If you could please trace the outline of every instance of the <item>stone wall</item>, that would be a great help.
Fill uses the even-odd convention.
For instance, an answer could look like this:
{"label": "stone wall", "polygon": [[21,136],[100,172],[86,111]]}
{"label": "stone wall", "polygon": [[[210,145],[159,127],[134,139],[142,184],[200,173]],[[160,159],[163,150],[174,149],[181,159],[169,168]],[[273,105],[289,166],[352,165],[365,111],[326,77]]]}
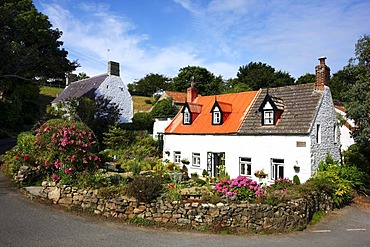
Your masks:
{"label": "stone wall", "polygon": [[168,223],[198,227],[207,226],[237,228],[242,228],[253,231],[276,231],[297,230],[305,228],[307,224],[311,219],[314,212],[319,211],[328,211],[333,209],[333,202],[331,198],[324,194],[314,194],[301,199],[296,200],[286,203],[281,203],[275,206],[251,203],[227,204],[221,203],[215,204],[192,200],[177,202],[170,202],[163,198],[159,198],[151,203],[140,203],[134,198],[121,195],[111,199],[107,199],[100,196],[98,190],[86,189],[80,189],[68,186],[57,186],[51,182],[44,182],[40,196],[63,206],[73,206],[92,211],[96,214],[111,217],[127,219],[140,218],[163,223]]}

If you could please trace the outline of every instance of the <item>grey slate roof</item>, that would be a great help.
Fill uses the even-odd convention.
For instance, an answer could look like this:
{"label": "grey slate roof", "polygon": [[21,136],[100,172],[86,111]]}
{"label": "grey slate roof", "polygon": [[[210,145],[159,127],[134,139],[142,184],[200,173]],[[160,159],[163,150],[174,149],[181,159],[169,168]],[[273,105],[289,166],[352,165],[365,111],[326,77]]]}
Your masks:
{"label": "grey slate roof", "polygon": [[78,81],[72,83],[61,92],[51,103],[56,103],[62,101],[63,101],[74,98],[78,98],[83,96],[92,98],[93,97],[96,90],[105,80],[108,76],[108,73],[96,76]]}
{"label": "grey slate roof", "polygon": [[296,134],[307,134],[309,133],[322,97],[323,93],[314,90],[314,83],[309,83],[307,84],[286,86],[284,87],[272,88],[268,89],[268,93],[272,99],[277,98],[282,99],[284,106],[284,111],[280,119],[275,126],[262,126],[261,121],[261,114],[258,110],[262,103],[266,95],[267,89],[262,90],[240,128],[238,134],[255,135],[279,134],[283,135]]}

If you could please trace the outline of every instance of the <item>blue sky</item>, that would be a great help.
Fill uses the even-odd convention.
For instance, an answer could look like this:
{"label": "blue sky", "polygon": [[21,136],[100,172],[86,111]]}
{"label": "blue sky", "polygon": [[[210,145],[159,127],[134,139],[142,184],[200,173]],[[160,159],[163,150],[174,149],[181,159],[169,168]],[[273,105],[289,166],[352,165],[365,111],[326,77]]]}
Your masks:
{"label": "blue sky", "polygon": [[54,27],[64,32],[60,40],[64,42],[64,47],[69,53],[69,59],[73,60],[77,59],[81,65],[77,72],[85,72],[90,76],[105,73],[107,69],[107,60],[119,61],[121,68],[121,77],[128,84],[151,73],[157,73],[172,77],[176,76],[181,68],[189,65],[204,67],[216,75],[220,75],[225,79],[234,78],[240,66],[253,62],[267,63],[276,69],[288,72],[296,78],[307,73],[313,73],[319,57],[326,56],[332,74],[343,68],[354,53],[354,46],[359,37],[365,34],[370,34],[370,1],[344,0],[295,0],[131,0],[78,0],[34,0],[37,9],[48,16]]}

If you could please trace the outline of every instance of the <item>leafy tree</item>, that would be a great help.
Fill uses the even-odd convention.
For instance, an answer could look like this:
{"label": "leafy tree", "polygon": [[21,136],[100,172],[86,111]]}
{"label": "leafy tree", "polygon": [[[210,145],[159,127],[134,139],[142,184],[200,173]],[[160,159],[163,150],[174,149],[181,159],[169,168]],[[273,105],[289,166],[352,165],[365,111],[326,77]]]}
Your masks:
{"label": "leafy tree", "polygon": [[307,73],[305,75],[301,76],[297,79],[296,84],[303,84],[315,82],[316,78],[317,77],[313,74]]}
{"label": "leafy tree", "polygon": [[254,62],[250,62],[248,65],[242,66],[239,69],[237,76],[238,83],[244,84],[253,90],[257,90],[261,88],[276,87],[290,85],[294,84],[294,78],[290,76],[288,72],[277,71],[272,67],[264,63],[258,62],[259,63]]}
{"label": "leafy tree", "polygon": [[237,78],[234,78],[227,80],[224,93],[236,93],[241,92],[252,91],[251,87],[243,83],[240,83]]}
{"label": "leafy tree", "polygon": [[[26,101],[33,100],[29,92],[36,92],[36,98],[38,94],[38,88],[33,84],[51,78],[62,78],[66,72],[71,72],[78,66],[77,62],[70,62],[67,58],[67,51],[61,48],[63,42],[59,41],[62,32],[57,29],[53,29],[48,17],[37,11],[31,0],[4,0],[0,2],[0,49],[1,53],[0,66],[0,100],[6,104],[15,104],[18,109],[17,114],[28,111]],[[14,109],[7,107],[12,112],[5,112],[5,115],[14,114]],[[9,123],[21,123],[17,120],[8,122]],[[16,129],[17,125],[11,124],[12,129]],[[27,115],[26,122],[30,120]],[[36,113],[38,109],[33,109]],[[0,128],[4,128],[3,124]]]}
{"label": "leafy tree", "polygon": [[205,95],[209,95],[218,94],[222,92],[224,88],[224,84],[221,76],[216,77],[213,73],[209,72],[207,69],[197,66],[186,66],[188,67],[181,68],[179,73],[177,77],[173,78],[173,81],[170,87],[171,90],[181,92],[186,92],[186,90],[190,85],[193,79],[195,83],[195,86],[199,91],[200,94]]}
{"label": "leafy tree", "polygon": [[356,127],[353,135],[356,142],[359,146],[361,152],[370,160],[370,61],[370,36],[365,35],[357,41],[355,48],[355,57],[350,59],[350,63],[347,67],[353,71],[355,82],[352,84],[348,85],[347,93],[345,94],[346,102],[345,106],[347,111],[347,116],[355,121]]}
{"label": "leafy tree", "polygon": [[84,72],[80,72],[77,76],[77,80],[81,80],[91,78]]}
{"label": "leafy tree", "polygon": [[166,99],[159,101],[155,104],[151,111],[151,115],[154,117],[172,116],[177,114],[178,110],[174,105],[171,98],[166,98]]}
{"label": "leafy tree", "polygon": [[137,130],[145,130],[151,133],[153,130],[154,119],[151,113],[147,112],[139,112],[135,113],[132,120],[132,124],[137,127]]}
{"label": "leafy tree", "polygon": [[356,82],[357,70],[357,68],[353,66],[348,66],[348,65],[343,68],[344,69],[337,71],[339,72],[334,73],[331,79],[331,83],[330,87],[333,99],[340,100],[338,101],[342,102],[346,101],[346,96],[348,88]]}
{"label": "leafy tree", "polygon": [[148,96],[152,96],[155,93],[161,90],[166,90],[168,87],[169,82],[170,83],[171,79],[163,75],[157,74],[148,74],[143,78],[138,81],[134,82],[133,83],[128,85],[128,86],[130,93]]}
{"label": "leafy tree", "polygon": [[60,78],[64,77],[65,72],[70,72],[77,67],[77,62],[70,62],[67,58],[68,51],[60,48],[64,42],[58,41],[63,33],[57,29],[53,29],[46,15],[38,12],[31,0],[3,0],[0,6],[0,22],[3,26],[0,30],[0,50],[2,51],[0,65],[0,77],[2,81],[5,79],[19,79],[31,81],[37,78]]}
{"label": "leafy tree", "polygon": [[132,144],[135,139],[135,137],[132,131],[123,130],[123,129],[116,126],[110,126],[109,131],[104,133],[103,142],[106,148],[117,150],[120,149],[124,149],[128,147]]}

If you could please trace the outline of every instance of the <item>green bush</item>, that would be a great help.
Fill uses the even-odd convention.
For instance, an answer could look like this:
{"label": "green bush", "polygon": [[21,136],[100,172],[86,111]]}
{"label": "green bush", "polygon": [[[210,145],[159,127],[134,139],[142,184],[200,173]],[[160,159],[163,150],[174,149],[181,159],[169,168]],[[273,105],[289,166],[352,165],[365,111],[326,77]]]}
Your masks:
{"label": "green bush", "polygon": [[17,138],[17,143],[18,151],[23,154],[27,154],[29,155],[33,154],[34,150],[34,144],[35,138],[32,132],[23,132],[19,134]]}
{"label": "green bush", "polygon": [[138,201],[148,203],[150,202],[157,197],[160,193],[162,189],[161,179],[157,177],[146,177],[136,176],[131,183],[128,184],[127,189],[126,191],[129,196],[131,196],[135,197]]}
{"label": "green bush", "polygon": [[300,180],[298,176],[299,175],[294,175],[293,177],[293,181],[296,185],[300,185],[301,183],[300,184]]}
{"label": "green bush", "polygon": [[206,181],[200,178],[196,177],[192,177],[191,180],[194,181],[197,186],[202,186],[206,184]]}

